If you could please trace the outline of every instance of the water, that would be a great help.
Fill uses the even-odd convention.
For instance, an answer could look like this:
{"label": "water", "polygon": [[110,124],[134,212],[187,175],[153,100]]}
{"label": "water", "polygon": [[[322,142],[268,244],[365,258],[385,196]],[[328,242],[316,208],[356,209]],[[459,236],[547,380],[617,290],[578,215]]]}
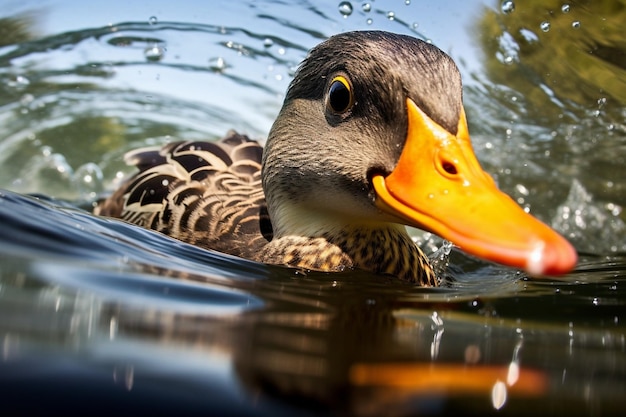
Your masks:
{"label": "water", "polygon": [[[11,415],[161,410],[162,414],[301,415],[529,414],[533,412],[574,415],[618,414],[626,408],[626,255],[625,198],[626,113],[623,17],[601,1],[581,8],[576,1],[535,7],[529,2],[459,2],[423,4],[400,1],[394,3],[362,2],[244,2],[171,4],[164,2],[89,5],[79,2],[8,3],[0,14],[0,84],[0,252],[0,400]],[[392,278],[357,272],[323,274],[266,266],[192,247],[152,232],[88,214],[90,203],[131,171],[121,161],[126,150],[176,139],[216,139],[232,127],[262,140],[277,112],[295,67],[313,44],[343,29],[386,29],[428,39],[453,55],[464,74],[466,108],[476,152],[483,165],[518,203],[565,234],[582,254],[575,272],[559,279],[531,279],[519,272],[470,259],[455,249],[439,265],[446,278],[441,289],[417,288]],[[431,253],[442,243],[415,230],[416,240]],[[539,26],[549,20],[548,33]]]}

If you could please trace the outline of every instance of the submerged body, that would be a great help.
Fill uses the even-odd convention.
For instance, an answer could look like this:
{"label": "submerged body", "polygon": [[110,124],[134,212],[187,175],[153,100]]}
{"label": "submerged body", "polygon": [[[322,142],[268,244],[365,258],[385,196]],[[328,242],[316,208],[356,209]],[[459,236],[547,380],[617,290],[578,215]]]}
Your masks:
{"label": "submerged body", "polygon": [[410,37],[381,32],[350,32],[333,37],[311,50],[289,87],[282,110],[273,126],[264,150],[255,142],[234,132],[219,142],[176,142],[159,149],[138,150],[127,155],[127,161],[140,170],[94,210],[97,214],[118,217],[193,244],[261,262],[327,271],[355,268],[390,274],[424,285],[438,285],[427,258],[411,240],[403,225],[415,226],[435,232],[473,254],[540,274],[566,273],[576,263],[576,252],[563,238],[519,208],[510,198],[498,191],[490,177],[482,171],[472,151],[463,109],[460,75],[452,60],[436,47]]}

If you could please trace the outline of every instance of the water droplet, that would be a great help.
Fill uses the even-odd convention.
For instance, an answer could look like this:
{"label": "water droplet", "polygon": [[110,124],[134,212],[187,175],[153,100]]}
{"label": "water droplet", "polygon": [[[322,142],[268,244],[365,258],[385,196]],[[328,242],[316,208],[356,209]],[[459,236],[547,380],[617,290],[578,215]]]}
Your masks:
{"label": "water droplet", "polygon": [[367,13],[371,11],[371,4],[369,3],[364,3],[362,6],[362,10]]}
{"label": "water droplet", "polygon": [[295,74],[297,70],[297,65],[293,64],[288,67],[288,71],[287,72],[290,77],[293,77]]}
{"label": "water droplet", "polygon": [[525,196],[528,196],[530,193],[529,189],[522,184],[517,184],[515,187],[517,191],[521,194]]}
{"label": "water droplet", "polygon": [[144,55],[148,61],[156,62],[160,61],[163,57],[165,52],[165,48],[159,45],[154,45],[150,46],[144,50]]}
{"label": "water droplet", "polygon": [[23,89],[29,86],[30,82],[30,80],[26,77],[21,75],[17,75],[14,79],[10,79],[7,83],[8,87],[19,89]]}
{"label": "water droplet", "polygon": [[564,13],[568,13],[570,10],[570,5],[568,4],[563,4],[561,8],[561,11]]}
{"label": "water droplet", "polygon": [[578,21],[573,21],[572,24],[572,28],[577,29],[581,28],[580,27],[580,22]]}
{"label": "water droplet", "polygon": [[347,1],[341,1],[343,2],[339,3],[338,8],[339,12],[346,18],[350,15],[351,15],[353,11],[353,7],[351,3]]}
{"label": "water droplet", "polygon": [[21,86],[27,86],[30,84],[30,80],[26,77],[21,75],[18,75],[15,80],[16,83]]}
{"label": "water droplet", "polygon": [[264,47],[266,47],[267,48],[272,46],[274,42],[273,41],[271,38],[266,38],[263,43]]}
{"label": "water droplet", "polygon": [[545,21],[542,21],[540,25],[540,29],[544,32],[548,32],[550,30],[551,24],[549,22]]}
{"label": "water droplet", "polygon": [[98,165],[92,162],[89,162],[79,167],[75,172],[73,178],[81,195],[81,197],[88,200],[96,198],[98,194],[103,191],[103,175],[102,171]]}
{"label": "water droplet", "polygon": [[491,394],[492,406],[497,410],[501,409],[505,404],[507,400],[507,388],[504,382],[497,380],[493,387]]}
{"label": "water droplet", "polygon": [[24,106],[28,106],[29,105],[34,101],[35,97],[31,94],[27,94],[29,93],[25,94],[20,98],[20,105]]}
{"label": "water droplet", "polygon": [[158,23],[158,20],[156,16],[151,16],[148,21],[150,25],[154,25]]}
{"label": "water droplet", "polygon": [[407,6],[411,4],[411,0],[405,0],[405,5],[407,5]]}
{"label": "water droplet", "polygon": [[63,154],[54,153],[50,147],[44,146],[42,150],[43,157],[32,164],[29,169],[33,174],[33,178],[39,182],[38,187],[50,189],[49,193],[61,192],[69,186],[74,177],[72,168],[67,162]]}
{"label": "water droplet", "polygon": [[225,70],[227,66],[225,60],[221,57],[216,57],[218,58],[213,58],[209,60],[209,68],[216,72],[222,72]]}
{"label": "water droplet", "polygon": [[501,11],[506,14],[508,14],[512,13],[515,9],[515,5],[513,1],[509,0],[506,0],[501,3]]}
{"label": "water droplet", "polygon": [[395,20],[395,13],[393,11],[389,11],[388,13],[387,11],[387,18],[392,21]]}

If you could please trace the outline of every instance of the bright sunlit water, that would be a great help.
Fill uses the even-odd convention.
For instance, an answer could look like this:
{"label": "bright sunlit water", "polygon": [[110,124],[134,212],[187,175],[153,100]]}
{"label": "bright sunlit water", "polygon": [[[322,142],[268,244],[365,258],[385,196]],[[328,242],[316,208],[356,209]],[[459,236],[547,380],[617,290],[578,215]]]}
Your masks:
{"label": "bright sunlit water", "polygon": [[[441,2],[395,1],[85,2],[69,1],[7,2],[0,8],[0,189],[0,400],[10,415],[157,411],[164,414],[245,415],[342,415],[504,414],[615,415],[626,409],[626,158],[626,4],[622,2],[493,1]],[[216,140],[232,128],[263,141],[280,107],[285,90],[306,50],[333,34],[354,29],[382,29],[411,35],[433,42],[457,60],[465,82],[464,99],[475,150],[483,166],[520,205],[564,234],[579,250],[581,261],[575,272],[557,279],[530,278],[517,271],[476,261],[453,249],[448,258],[445,247],[434,254],[445,283],[441,289],[421,289],[394,279],[354,271],[331,275],[271,267],[203,250],[133,226],[88,214],[92,201],[112,190],[131,171],[122,161],[124,153],[137,147],[184,139]],[[414,231],[416,239],[430,254],[442,245],[436,238]]]}

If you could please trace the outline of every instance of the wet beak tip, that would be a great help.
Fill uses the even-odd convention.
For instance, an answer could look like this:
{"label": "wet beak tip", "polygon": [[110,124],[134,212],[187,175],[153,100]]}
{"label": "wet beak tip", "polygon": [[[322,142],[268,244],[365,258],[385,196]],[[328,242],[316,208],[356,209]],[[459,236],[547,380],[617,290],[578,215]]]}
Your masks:
{"label": "wet beak tip", "polygon": [[532,276],[540,276],[545,274],[546,268],[546,257],[545,245],[543,242],[539,242],[536,246],[530,253],[527,260],[525,268],[526,272]]}
{"label": "wet beak tip", "polygon": [[577,254],[574,248],[567,242],[561,245],[547,245],[543,242],[539,242],[529,254],[524,270],[530,275],[536,277],[548,275],[562,275],[571,271],[575,266],[577,262]]}

